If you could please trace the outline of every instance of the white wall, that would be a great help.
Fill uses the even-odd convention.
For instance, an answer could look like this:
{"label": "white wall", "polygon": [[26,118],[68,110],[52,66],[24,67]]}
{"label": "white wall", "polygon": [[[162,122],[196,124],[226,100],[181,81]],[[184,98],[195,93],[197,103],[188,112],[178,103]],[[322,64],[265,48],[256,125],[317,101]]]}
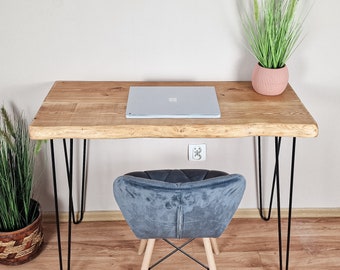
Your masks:
{"label": "white wall", "polygon": [[[149,0],[29,0],[0,0],[0,91],[1,103],[8,105],[14,103],[32,119],[55,80],[249,80],[252,68],[256,62],[243,45],[235,0],[173,0],[169,1]],[[290,82],[320,126],[319,138],[298,139],[294,206],[301,208],[332,208],[340,206],[339,192],[340,188],[340,142],[336,137],[340,131],[339,118],[340,82],[339,78],[340,18],[338,14],[340,0],[316,0],[305,26],[306,37],[288,63],[290,71]],[[242,173],[248,180],[247,190],[241,205],[242,208],[256,208],[253,138],[237,139],[182,139],[178,140],[156,139],[90,141],[89,180],[87,203],[87,210],[108,210],[117,209],[112,194],[112,180],[126,171],[162,168],[210,168]],[[45,210],[53,210],[49,155],[47,146],[39,161],[39,181],[36,195]],[[187,144],[198,142],[207,144],[208,157],[206,162],[188,162],[186,156]],[[59,192],[65,210],[66,181],[60,183]],[[285,141],[283,147],[283,158],[285,163],[289,163],[289,144]],[[60,152],[58,170],[59,176],[64,176],[64,169]],[[265,149],[270,150],[272,145],[267,141]],[[284,163],[282,171],[288,169]],[[270,172],[265,175],[271,180]],[[56,146],[61,147],[60,141]]]}

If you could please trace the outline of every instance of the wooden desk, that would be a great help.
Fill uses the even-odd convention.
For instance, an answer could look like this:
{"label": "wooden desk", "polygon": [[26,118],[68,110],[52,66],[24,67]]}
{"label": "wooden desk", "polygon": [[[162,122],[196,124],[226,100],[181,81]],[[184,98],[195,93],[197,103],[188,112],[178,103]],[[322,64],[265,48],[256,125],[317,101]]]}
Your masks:
{"label": "wooden desk", "polygon": [[[318,128],[315,121],[306,109],[290,86],[282,95],[275,97],[268,97],[260,95],[253,91],[250,82],[129,82],[56,82],[47,96],[30,127],[30,134],[32,139],[80,138],[87,139],[118,138],[222,138],[230,137],[263,136],[314,137],[318,135]],[[133,85],[202,85],[215,86],[221,111],[221,118],[215,119],[125,119],[125,113],[129,87]]]}
{"label": "wooden desk", "polygon": [[[293,137],[290,183],[286,259],[286,270],[288,268],[292,203],[296,137],[315,137],[318,133],[317,124],[289,85],[282,95],[273,97],[263,96],[253,91],[250,82],[65,82],[61,81],[55,83],[43,103],[30,127],[30,137],[37,140],[50,139],[56,216],[60,269],[62,269],[62,254],[60,236],[57,185],[53,139],[63,139],[69,190],[69,222],[68,245],[68,269],[70,269],[71,251],[71,219],[76,224],[82,220],[74,221],[74,215],[72,193],[73,169],[73,139],[84,139],[83,167],[86,163],[86,139],[146,138],[218,138],[258,136],[258,169],[260,212],[261,217],[266,220],[270,220],[270,215],[265,216],[262,207],[261,140],[261,136],[275,136],[275,164],[271,197],[273,196],[276,186],[278,221],[279,255],[280,269],[283,269],[280,199],[280,185],[279,162],[281,137]],[[221,112],[221,118],[217,119],[126,119],[125,114],[128,92],[130,85],[166,85],[173,86],[198,85],[215,86]],[[65,139],[70,139],[69,153]],[[83,188],[84,184],[84,166],[83,168]],[[84,203],[82,199],[82,218]],[[82,198],[84,197],[84,189],[82,188]],[[269,213],[272,205],[270,202]]]}

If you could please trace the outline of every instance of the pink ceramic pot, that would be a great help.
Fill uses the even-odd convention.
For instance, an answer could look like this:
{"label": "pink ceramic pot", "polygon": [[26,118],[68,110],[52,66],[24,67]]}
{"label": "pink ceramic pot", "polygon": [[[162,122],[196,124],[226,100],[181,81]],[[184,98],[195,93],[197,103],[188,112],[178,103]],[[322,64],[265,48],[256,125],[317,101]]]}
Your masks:
{"label": "pink ceramic pot", "polygon": [[259,94],[272,96],[279,95],[285,90],[288,84],[288,80],[289,76],[288,69],[286,65],[284,67],[276,69],[265,68],[257,64],[253,70],[252,79],[252,85],[255,91],[259,93]]}

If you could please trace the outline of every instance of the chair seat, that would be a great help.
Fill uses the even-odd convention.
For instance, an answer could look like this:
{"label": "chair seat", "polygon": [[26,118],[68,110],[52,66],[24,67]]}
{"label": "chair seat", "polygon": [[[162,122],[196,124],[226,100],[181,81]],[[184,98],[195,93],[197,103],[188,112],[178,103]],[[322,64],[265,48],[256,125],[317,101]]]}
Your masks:
{"label": "chair seat", "polygon": [[243,194],[245,186],[245,180],[241,175],[235,174],[228,174],[224,172],[192,169],[193,170],[161,170],[138,172],[133,172],[117,178],[114,184],[114,193],[118,204],[127,222],[134,233],[139,239],[162,238],[215,238],[221,235],[231,220],[239,204]]}
{"label": "chair seat", "polygon": [[[186,253],[179,247],[175,247],[175,252],[180,251],[208,270],[217,270],[211,246],[218,253],[217,243],[211,239],[220,236],[231,220],[242,198],[245,188],[245,180],[241,175],[228,173],[220,171],[201,170],[195,169],[189,170],[161,170],[132,172],[117,178],[114,183],[114,196],[128,224],[136,236],[142,239],[139,254],[146,248],[141,270],[152,269],[165,259],[168,255],[158,261],[150,267],[151,257],[156,238],[203,238],[209,268]],[[167,243],[173,244],[166,239]]]}
{"label": "chair seat", "polygon": [[180,170],[177,169],[173,170],[161,170],[139,171],[132,172],[125,174],[128,175],[135,176],[135,177],[148,179],[161,181],[169,183],[182,183],[199,181],[214,178],[220,176],[228,175],[228,173],[220,171],[214,170],[192,169],[184,169]]}

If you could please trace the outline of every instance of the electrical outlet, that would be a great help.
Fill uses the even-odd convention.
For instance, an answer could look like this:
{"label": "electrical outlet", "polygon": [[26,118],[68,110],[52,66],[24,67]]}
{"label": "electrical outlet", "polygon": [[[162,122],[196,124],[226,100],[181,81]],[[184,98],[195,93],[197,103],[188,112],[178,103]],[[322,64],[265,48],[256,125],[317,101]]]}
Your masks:
{"label": "electrical outlet", "polygon": [[188,149],[188,159],[191,161],[202,161],[206,160],[206,144],[189,144]]}

